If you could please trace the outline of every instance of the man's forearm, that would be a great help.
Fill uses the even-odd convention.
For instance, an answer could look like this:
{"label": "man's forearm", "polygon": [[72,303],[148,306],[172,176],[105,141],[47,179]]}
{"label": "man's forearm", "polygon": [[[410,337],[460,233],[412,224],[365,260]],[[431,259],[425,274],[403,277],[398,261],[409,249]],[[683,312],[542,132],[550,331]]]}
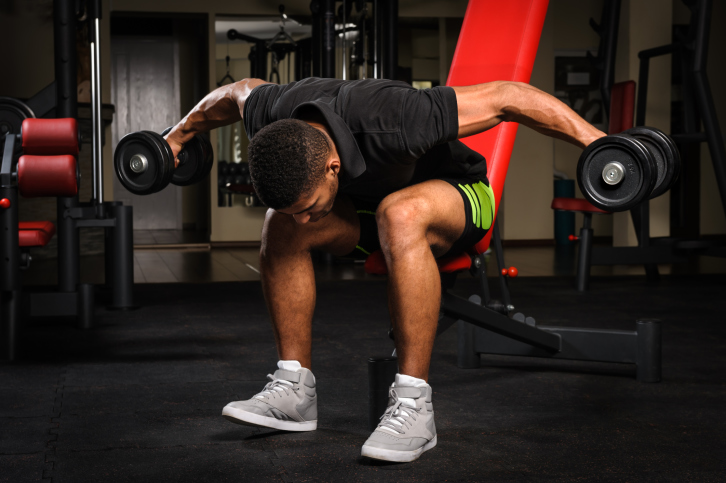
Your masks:
{"label": "man's forearm", "polygon": [[560,100],[528,84],[512,82],[494,82],[476,86],[456,87],[459,115],[459,137],[467,136],[490,129],[500,122],[517,122],[545,135],[564,140],[583,148],[606,134],[587,122]]}
{"label": "man's forearm", "polygon": [[215,128],[234,123],[242,119],[244,103],[252,89],[267,82],[259,79],[245,79],[235,83],[223,86],[213,91],[202,99],[180,122],[175,125],[166,138],[174,150],[176,155],[183,145],[200,132],[205,132]]}
{"label": "man's forearm", "polygon": [[504,120],[517,122],[543,134],[569,142],[583,148],[605,134],[586,121],[560,100],[528,84],[518,83],[509,85],[513,92],[507,97],[512,101],[504,107]]}

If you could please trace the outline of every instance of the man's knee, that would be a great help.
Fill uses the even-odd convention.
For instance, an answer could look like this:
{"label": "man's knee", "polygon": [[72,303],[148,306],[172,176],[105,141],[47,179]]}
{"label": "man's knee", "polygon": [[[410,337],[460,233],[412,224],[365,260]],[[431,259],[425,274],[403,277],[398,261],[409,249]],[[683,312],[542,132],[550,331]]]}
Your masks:
{"label": "man's knee", "polygon": [[376,217],[381,245],[384,250],[404,249],[411,244],[426,238],[427,201],[416,198],[398,196],[394,193],[383,200],[376,211]]}
{"label": "man's knee", "polygon": [[264,256],[273,253],[277,250],[284,250],[289,252],[298,249],[304,248],[306,243],[305,230],[301,229],[302,225],[297,224],[290,215],[280,213],[272,209],[268,209],[263,226],[261,244],[261,254]]}

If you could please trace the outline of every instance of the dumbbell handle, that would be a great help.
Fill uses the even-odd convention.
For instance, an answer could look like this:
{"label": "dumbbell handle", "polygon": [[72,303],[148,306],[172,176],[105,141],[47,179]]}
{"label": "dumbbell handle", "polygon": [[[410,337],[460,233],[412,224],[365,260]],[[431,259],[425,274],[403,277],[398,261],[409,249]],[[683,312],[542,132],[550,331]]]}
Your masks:
{"label": "dumbbell handle", "polygon": [[[144,155],[139,153],[132,156],[129,161],[129,166],[131,170],[135,173],[140,174],[146,171],[149,167],[149,163],[147,159]],[[174,170],[186,163],[187,157],[187,152],[184,147],[175,158],[175,163]],[[178,159],[178,163],[176,162]]]}
{"label": "dumbbell handle", "polygon": [[618,184],[623,181],[626,175],[626,171],[624,166],[620,162],[616,161],[612,161],[606,165],[603,169],[602,173],[602,177],[606,184],[613,186]]}

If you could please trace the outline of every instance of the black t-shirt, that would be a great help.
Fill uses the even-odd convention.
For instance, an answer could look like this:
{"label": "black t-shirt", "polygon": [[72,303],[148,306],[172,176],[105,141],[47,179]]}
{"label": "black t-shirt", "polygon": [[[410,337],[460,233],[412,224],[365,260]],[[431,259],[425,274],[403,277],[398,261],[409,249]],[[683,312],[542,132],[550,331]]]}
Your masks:
{"label": "black t-shirt", "polygon": [[246,132],[250,139],[263,127],[275,121],[290,118],[305,120],[322,117],[336,146],[341,159],[340,191],[354,197],[377,202],[387,195],[410,185],[429,179],[461,176],[486,180],[486,163],[483,157],[456,140],[458,133],[458,115],[456,97],[453,89],[446,87],[418,90],[402,82],[379,79],[348,81],[333,79],[309,78],[284,85],[263,84],[253,89],[245,103],[243,115]]}

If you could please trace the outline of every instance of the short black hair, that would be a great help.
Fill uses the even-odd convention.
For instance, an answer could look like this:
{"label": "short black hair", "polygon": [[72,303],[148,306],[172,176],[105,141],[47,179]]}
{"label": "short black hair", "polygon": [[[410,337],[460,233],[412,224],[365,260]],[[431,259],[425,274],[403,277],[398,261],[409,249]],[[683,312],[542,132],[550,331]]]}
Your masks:
{"label": "short black hair", "polygon": [[248,155],[250,174],[255,191],[262,202],[269,207],[275,209],[286,209],[297,202],[301,197],[315,189],[324,177],[325,166],[330,150],[327,138],[322,132],[303,121],[292,119],[285,119],[271,123],[260,130],[252,139],[248,148]]}

